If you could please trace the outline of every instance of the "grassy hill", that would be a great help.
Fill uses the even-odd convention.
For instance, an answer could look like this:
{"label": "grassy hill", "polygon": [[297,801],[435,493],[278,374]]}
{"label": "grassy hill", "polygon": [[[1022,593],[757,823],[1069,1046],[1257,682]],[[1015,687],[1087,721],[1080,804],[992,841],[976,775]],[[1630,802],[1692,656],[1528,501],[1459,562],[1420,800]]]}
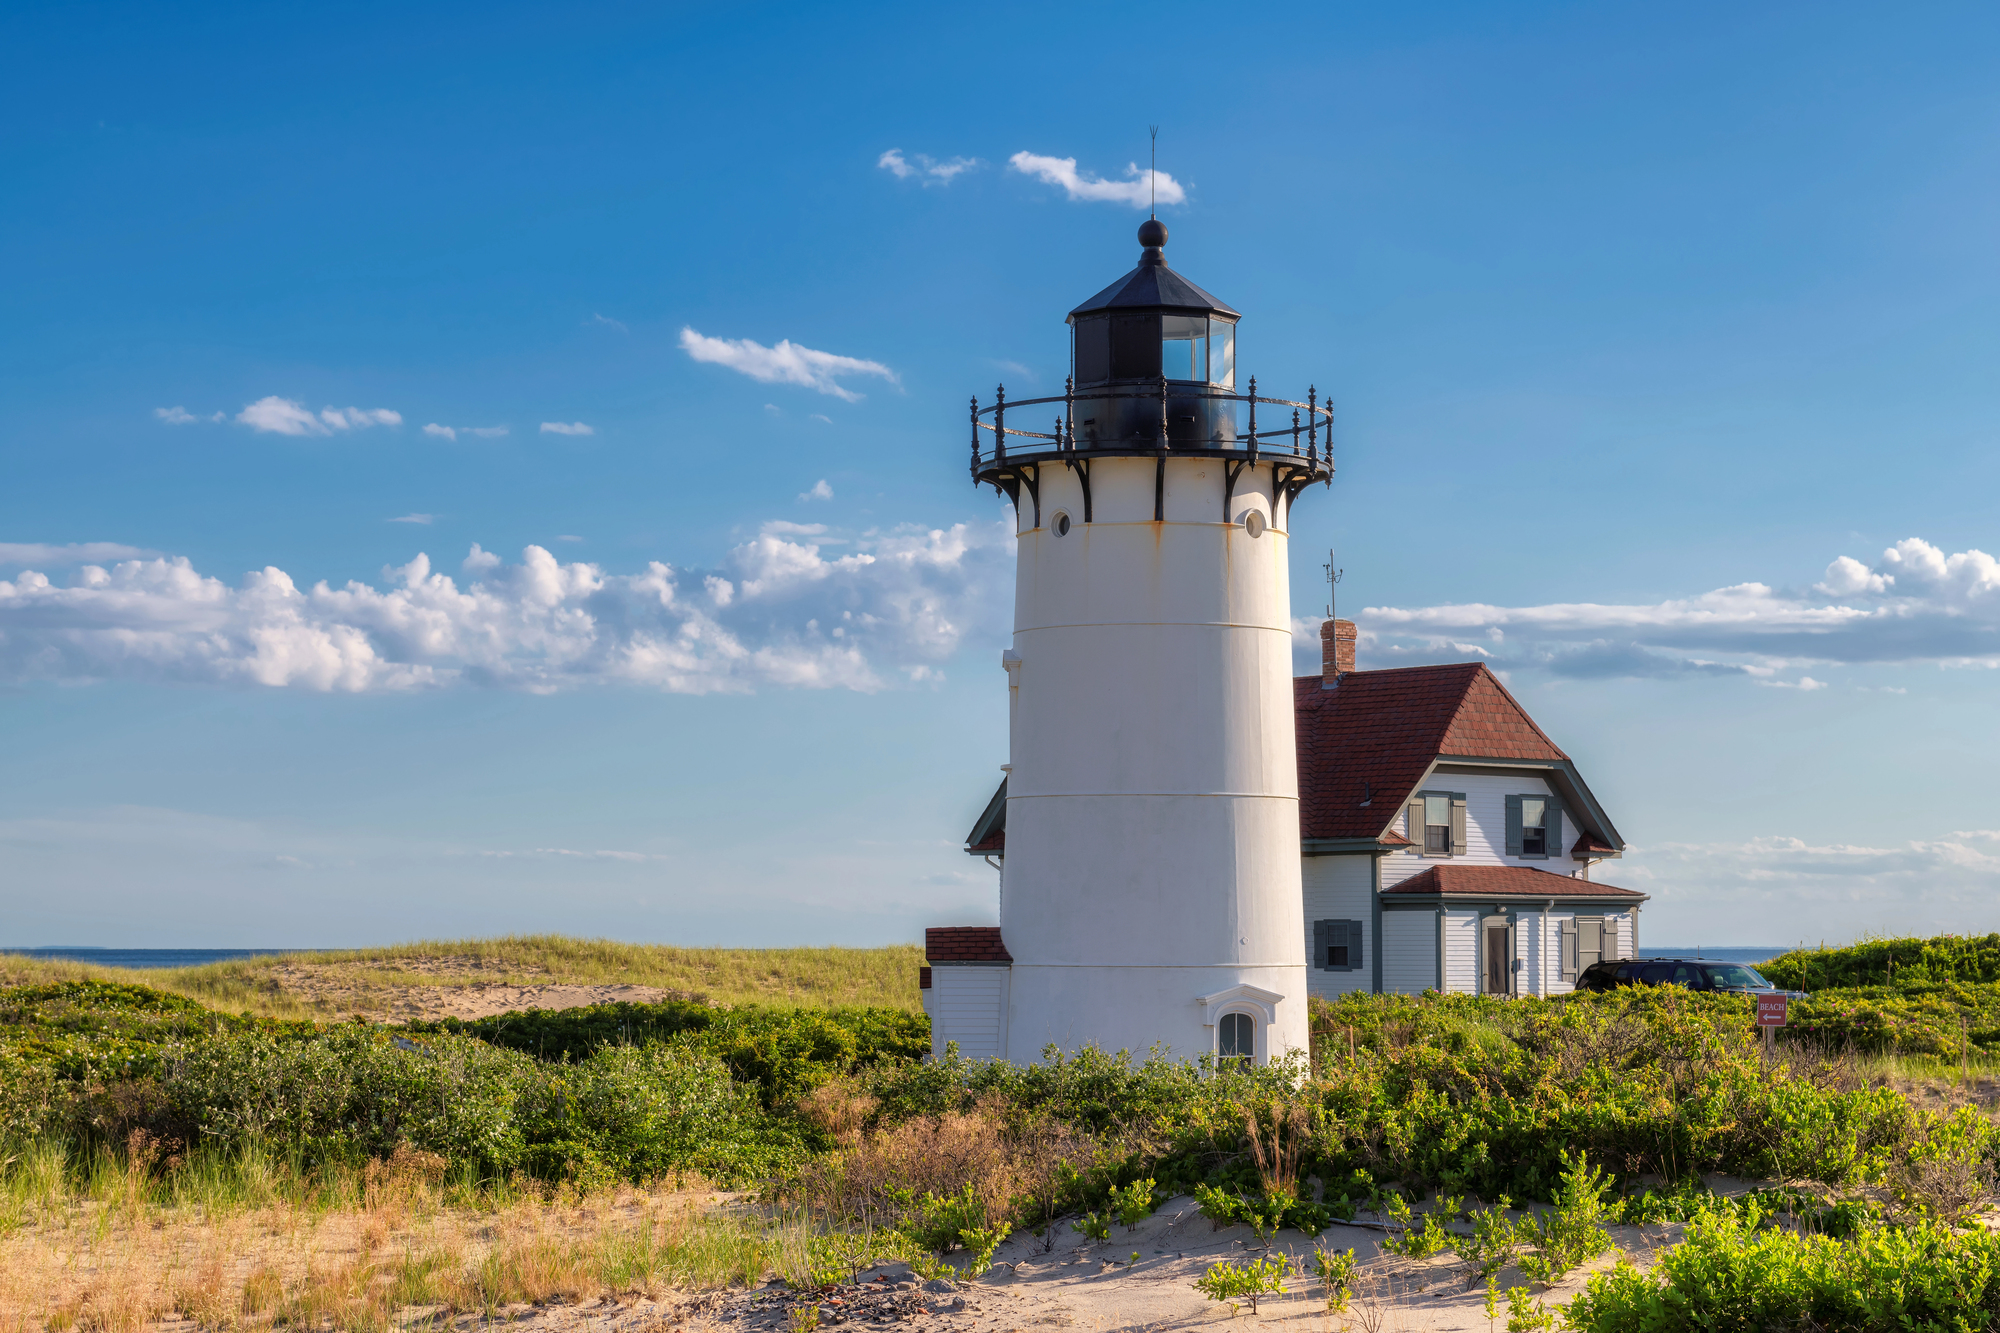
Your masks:
{"label": "grassy hill", "polygon": [[541,935],[478,940],[422,941],[359,950],[273,955],[174,970],[138,971],[0,954],[0,986],[72,980],[97,980],[141,984],[232,1011],[279,1018],[339,1015],[363,1006],[359,1001],[411,987],[642,985],[720,1004],[762,1003],[820,1007],[863,1005],[916,1011],[920,1008],[917,982],[922,950],[915,944],[870,948],[810,947],[771,949],[689,948]]}

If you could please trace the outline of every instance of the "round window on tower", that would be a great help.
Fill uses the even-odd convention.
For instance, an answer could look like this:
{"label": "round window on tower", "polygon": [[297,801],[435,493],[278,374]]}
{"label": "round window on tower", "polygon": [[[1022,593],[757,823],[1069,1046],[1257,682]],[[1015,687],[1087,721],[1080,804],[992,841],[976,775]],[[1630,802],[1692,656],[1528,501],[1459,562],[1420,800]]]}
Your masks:
{"label": "round window on tower", "polygon": [[1051,522],[1051,529],[1056,537],[1066,536],[1071,528],[1071,518],[1065,511],[1057,511]]}
{"label": "round window on tower", "polygon": [[1247,512],[1244,518],[1243,525],[1247,534],[1252,538],[1261,537],[1266,527],[1265,518],[1261,511],[1253,510]]}

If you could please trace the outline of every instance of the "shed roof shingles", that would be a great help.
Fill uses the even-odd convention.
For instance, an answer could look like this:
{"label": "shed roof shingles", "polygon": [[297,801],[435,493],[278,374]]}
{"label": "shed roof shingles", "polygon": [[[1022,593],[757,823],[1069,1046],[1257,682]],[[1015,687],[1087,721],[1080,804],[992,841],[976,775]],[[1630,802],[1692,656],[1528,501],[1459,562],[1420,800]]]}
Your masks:
{"label": "shed roof shingles", "polygon": [[961,927],[934,927],[926,930],[925,951],[926,957],[932,965],[970,962],[1009,963],[1013,961],[1003,942],[1000,928],[996,926],[965,926]]}
{"label": "shed roof shingles", "polygon": [[1426,896],[1521,897],[1546,898],[1592,897],[1644,899],[1647,895],[1611,885],[1582,880],[1533,867],[1478,865],[1437,865],[1381,891],[1384,896]]}

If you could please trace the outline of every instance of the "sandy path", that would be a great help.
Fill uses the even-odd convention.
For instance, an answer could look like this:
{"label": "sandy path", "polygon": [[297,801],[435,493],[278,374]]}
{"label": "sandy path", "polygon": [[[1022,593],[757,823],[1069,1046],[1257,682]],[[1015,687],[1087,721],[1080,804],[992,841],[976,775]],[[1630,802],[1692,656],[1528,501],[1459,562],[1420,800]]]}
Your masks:
{"label": "sandy path", "polygon": [[[1291,1333],[1490,1333],[1481,1289],[1469,1289],[1463,1267],[1450,1257],[1415,1263],[1379,1253],[1380,1230],[1334,1225],[1319,1241],[1330,1249],[1354,1248],[1363,1270],[1358,1295],[1343,1315],[1328,1315],[1314,1278],[1292,1278],[1283,1297],[1264,1297],[1257,1314],[1209,1301],[1191,1286],[1216,1261],[1263,1253],[1245,1226],[1214,1230],[1189,1198],[1180,1198],[1132,1231],[1116,1227],[1109,1243],[1043,1250],[1030,1236],[1008,1241],[987,1277],[952,1292],[916,1290],[877,1297],[845,1293],[821,1327],[855,1333],[904,1325],[969,1333],[1039,1333],[1041,1329],[1116,1330],[1243,1329],[1269,1327]],[[513,1310],[510,1323],[520,1333],[667,1333],[676,1330],[731,1330],[735,1333],[790,1333],[792,1308],[805,1302],[778,1284],[750,1291],[681,1299]],[[1641,1267],[1679,1228],[1613,1227],[1614,1242]],[[891,1263],[862,1273],[862,1285],[872,1292],[913,1278],[906,1266]],[[1282,1234],[1275,1247],[1307,1265],[1314,1244],[1292,1232]],[[1588,1274],[1580,1273],[1540,1297],[1553,1306],[1580,1292]],[[1500,1275],[1502,1288],[1526,1282],[1511,1266]],[[1592,1268],[1616,1262],[1615,1252]],[[1080,1238],[1065,1225],[1066,1240]]]}

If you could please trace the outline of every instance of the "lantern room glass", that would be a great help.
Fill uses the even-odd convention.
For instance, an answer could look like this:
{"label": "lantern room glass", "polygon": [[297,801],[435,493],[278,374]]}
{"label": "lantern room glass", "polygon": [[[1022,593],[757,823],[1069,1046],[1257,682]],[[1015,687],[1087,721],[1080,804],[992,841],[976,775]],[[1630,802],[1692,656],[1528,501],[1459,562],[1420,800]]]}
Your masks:
{"label": "lantern room glass", "polygon": [[1169,380],[1204,382],[1207,378],[1208,323],[1205,317],[1166,315],[1161,317],[1162,357],[1162,375]]}
{"label": "lantern room glass", "polygon": [[1162,375],[1169,380],[1212,384],[1225,388],[1233,388],[1235,363],[1234,326],[1232,322],[1199,316],[1163,315],[1161,319]]}

